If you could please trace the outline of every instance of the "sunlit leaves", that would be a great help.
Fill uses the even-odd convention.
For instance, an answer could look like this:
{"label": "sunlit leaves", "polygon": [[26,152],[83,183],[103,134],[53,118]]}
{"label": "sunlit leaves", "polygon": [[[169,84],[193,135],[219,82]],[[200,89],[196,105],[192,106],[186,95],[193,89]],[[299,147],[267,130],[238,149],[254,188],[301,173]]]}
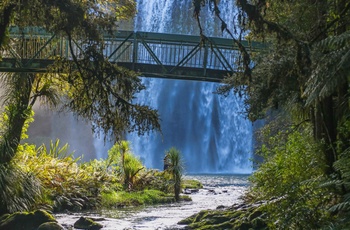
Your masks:
{"label": "sunlit leaves", "polygon": [[294,225],[293,229],[318,229],[327,218],[327,211],[328,203],[331,193],[320,187],[322,180],[322,175],[324,164],[322,157],[318,154],[320,150],[320,146],[315,143],[308,132],[291,131],[293,132],[281,132],[270,138],[269,145],[264,145],[261,150],[264,161],[250,179],[252,183],[251,192],[256,200],[269,200],[265,203],[264,208],[267,212],[272,225],[277,229],[284,229]]}

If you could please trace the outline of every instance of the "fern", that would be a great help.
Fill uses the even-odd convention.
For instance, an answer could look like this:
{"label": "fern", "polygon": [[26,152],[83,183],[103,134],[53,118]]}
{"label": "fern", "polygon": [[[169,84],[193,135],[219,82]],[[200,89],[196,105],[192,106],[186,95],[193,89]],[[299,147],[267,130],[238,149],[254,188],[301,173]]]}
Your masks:
{"label": "fern", "polygon": [[314,101],[322,99],[334,93],[338,86],[343,84],[347,84],[347,80],[349,76],[350,66],[350,32],[346,32],[342,34],[337,36],[329,37],[321,41],[312,47],[313,51],[312,59],[314,66],[312,73],[306,84],[307,86],[303,96],[307,96],[307,101],[306,101],[308,105],[312,104]]}

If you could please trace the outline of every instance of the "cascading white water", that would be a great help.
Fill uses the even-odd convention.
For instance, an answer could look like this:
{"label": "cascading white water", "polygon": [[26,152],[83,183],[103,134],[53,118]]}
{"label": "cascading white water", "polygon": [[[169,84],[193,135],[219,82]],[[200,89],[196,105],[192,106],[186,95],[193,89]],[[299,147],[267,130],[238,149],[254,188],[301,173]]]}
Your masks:
{"label": "cascading white water", "polygon": [[[242,99],[232,94],[226,98],[213,93],[219,85],[215,83],[211,83],[175,80],[153,79],[142,79],[148,89],[137,96],[137,102],[149,105],[158,110],[162,120],[161,124],[163,136],[157,133],[147,136],[140,137],[135,134],[131,134],[127,137],[131,142],[134,153],[140,156],[148,168],[162,168],[164,154],[167,149],[175,147],[181,151],[184,157],[187,172],[196,173],[250,173],[252,168],[250,160],[252,153],[252,124],[242,116],[243,106]],[[138,31],[199,35],[199,30],[193,15],[192,0],[138,0],[138,13],[135,19],[134,29]],[[220,25],[215,19],[208,6],[202,9],[202,24],[206,34],[210,36],[221,36]],[[222,15],[227,17],[226,21],[229,25],[235,10],[232,0],[221,0],[219,5],[223,10]]]}

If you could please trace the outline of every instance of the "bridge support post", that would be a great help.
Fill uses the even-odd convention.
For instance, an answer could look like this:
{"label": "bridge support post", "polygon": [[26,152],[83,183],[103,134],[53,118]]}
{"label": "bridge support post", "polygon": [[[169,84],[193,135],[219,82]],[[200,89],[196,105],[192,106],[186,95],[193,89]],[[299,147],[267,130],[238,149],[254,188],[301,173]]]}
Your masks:
{"label": "bridge support post", "polygon": [[208,45],[206,44],[204,45],[204,49],[203,64],[203,76],[206,76],[207,65],[208,61]]}
{"label": "bridge support post", "polygon": [[132,66],[132,70],[135,70],[135,64],[137,63],[138,55],[137,57],[138,53],[138,45],[137,36],[137,32],[134,32],[133,37],[133,55],[132,59],[133,61]]}

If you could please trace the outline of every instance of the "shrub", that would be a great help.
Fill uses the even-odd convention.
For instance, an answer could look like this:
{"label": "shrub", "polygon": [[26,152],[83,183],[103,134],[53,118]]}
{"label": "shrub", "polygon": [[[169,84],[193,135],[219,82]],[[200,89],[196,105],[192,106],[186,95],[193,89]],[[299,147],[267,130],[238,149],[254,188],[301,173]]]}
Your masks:
{"label": "shrub", "polygon": [[31,173],[39,180],[44,189],[44,198],[47,203],[52,206],[54,211],[71,210],[77,210],[93,208],[99,205],[101,189],[115,182],[112,175],[108,174],[104,166],[104,162],[100,162],[100,165],[91,163],[82,165],[78,164],[79,158],[74,159],[72,154],[68,153],[68,144],[60,147],[58,139],[54,144],[53,141],[48,149],[43,145],[38,148],[25,144],[20,146],[19,151],[15,159],[24,172]]}
{"label": "shrub", "polygon": [[308,132],[300,132],[298,131],[288,132],[287,131],[270,138],[269,147],[263,145],[260,153],[264,159],[264,161],[250,178],[252,185],[250,192],[256,200],[263,200],[267,201],[265,208],[269,214],[271,223],[273,228],[282,229],[319,229],[327,219],[329,214],[326,209],[330,198],[329,192],[320,186],[324,169],[324,162],[321,156],[320,146],[314,142],[311,136]]}

